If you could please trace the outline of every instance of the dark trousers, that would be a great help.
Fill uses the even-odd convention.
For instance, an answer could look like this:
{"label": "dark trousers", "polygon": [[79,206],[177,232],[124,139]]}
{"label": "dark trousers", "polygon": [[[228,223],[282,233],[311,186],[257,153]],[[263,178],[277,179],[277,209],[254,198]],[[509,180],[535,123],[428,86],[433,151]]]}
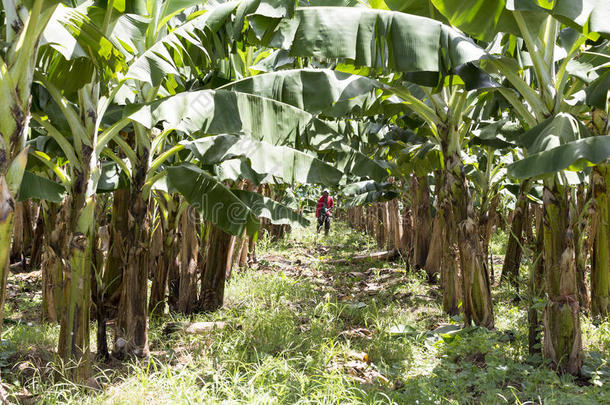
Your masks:
{"label": "dark trousers", "polygon": [[322,214],[318,217],[318,223],[317,230],[318,234],[322,228],[323,225],[324,227],[326,236],[329,232],[330,226],[330,217],[326,215]]}

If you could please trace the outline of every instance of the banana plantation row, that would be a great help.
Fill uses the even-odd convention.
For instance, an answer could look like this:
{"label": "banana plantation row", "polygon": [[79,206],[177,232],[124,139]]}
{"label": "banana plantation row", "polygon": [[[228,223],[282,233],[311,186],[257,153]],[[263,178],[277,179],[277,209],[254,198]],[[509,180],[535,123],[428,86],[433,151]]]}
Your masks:
{"label": "banana plantation row", "polygon": [[[440,275],[445,311],[463,314],[464,323],[493,328],[489,247],[493,225],[508,222],[509,242],[502,275],[516,283],[524,245],[535,246],[529,296],[543,300],[544,354],[557,369],[579,375],[583,357],[579,317],[584,309],[601,318],[610,314],[610,204],[608,198],[610,142],[608,118],[610,8],[605,0],[504,2],[495,0],[365,1],[310,1],[268,0],[216,1],[162,0],[144,1],[3,1],[0,67],[0,321],[10,263],[43,268],[44,318],[61,323],[58,351],[73,380],[89,376],[90,318],[98,321],[98,354],[107,356],[106,323],[115,318],[115,355],[148,355],[147,331],[149,316],[163,316],[167,302],[174,311],[214,310],[222,305],[225,278],[235,262],[244,266],[253,256],[262,223],[279,237],[292,225],[306,225],[307,185],[325,185],[342,191],[351,225],[375,231],[378,238],[405,252],[411,265]],[[538,328],[537,311],[529,311],[533,330]]]}

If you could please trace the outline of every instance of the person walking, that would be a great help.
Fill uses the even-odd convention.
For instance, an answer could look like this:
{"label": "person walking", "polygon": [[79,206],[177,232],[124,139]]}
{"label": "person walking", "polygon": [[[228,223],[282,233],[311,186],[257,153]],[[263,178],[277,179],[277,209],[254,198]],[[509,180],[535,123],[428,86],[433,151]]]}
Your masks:
{"label": "person walking", "polygon": [[318,220],[317,232],[318,234],[324,225],[325,235],[328,235],[330,228],[330,219],[332,215],[331,210],[334,206],[333,198],[329,194],[329,190],[324,188],[322,195],[319,199],[316,208],[316,216]]}

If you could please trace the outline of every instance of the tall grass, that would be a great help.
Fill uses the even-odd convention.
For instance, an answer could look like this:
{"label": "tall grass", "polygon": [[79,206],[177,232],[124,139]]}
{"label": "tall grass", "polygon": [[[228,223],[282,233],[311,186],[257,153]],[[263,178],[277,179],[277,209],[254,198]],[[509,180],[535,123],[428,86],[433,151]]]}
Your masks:
{"label": "tall grass", "polygon": [[[16,324],[5,328],[0,361],[4,358],[2,377],[12,400],[27,398],[32,403],[125,404],[263,403],[267,404],[370,403],[432,404],[455,403],[610,403],[610,369],[608,363],[610,344],[610,327],[608,323],[595,325],[585,319],[583,326],[587,356],[585,370],[593,376],[591,386],[580,386],[571,376],[559,376],[542,365],[528,363],[525,308],[505,299],[512,292],[502,287],[496,292],[496,331],[474,328],[442,333],[436,328],[458,322],[441,313],[438,288],[426,284],[424,273],[405,270],[404,265],[373,262],[339,267],[326,264],[319,257],[338,257],[374,249],[373,241],[338,224],[327,239],[321,238],[311,228],[296,231],[280,243],[264,241],[258,255],[262,259],[273,255],[283,258],[282,266],[275,266],[273,259],[262,260],[257,269],[235,273],[227,286],[225,308],[211,314],[198,314],[191,319],[180,316],[151,324],[150,336],[152,356],[147,360],[108,364],[96,363],[96,379],[103,390],[95,390],[61,380],[61,369],[51,355],[47,365],[33,367],[36,371],[24,371],[16,360],[1,356],[7,352],[19,357],[33,348],[51,350],[57,338],[57,326]],[[200,335],[164,332],[165,322],[202,321],[226,321],[227,327]],[[383,288],[369,295],[364,288],[377,283]],[[301,268],[314,273],[299,277],[297,260],[302,260]],[[359,273],[367,273],[364,281]]]}

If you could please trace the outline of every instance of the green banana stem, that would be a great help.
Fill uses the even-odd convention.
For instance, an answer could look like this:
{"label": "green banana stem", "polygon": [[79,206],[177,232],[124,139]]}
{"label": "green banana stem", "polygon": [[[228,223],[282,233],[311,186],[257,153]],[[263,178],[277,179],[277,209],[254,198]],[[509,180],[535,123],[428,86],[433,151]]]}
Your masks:
{"label": "green banana stem", "polygon": [[591,308],[593,316],[607,317],[610,313],[610,200],[608,197],[608,191],[610,184],[610,166],[606,164],[602,164],[595,167],[592,174],[592,179],[593,191],[598,215],[596,221],[591,273]]}
{"label": "green banana stem", "polygon": [[[77,218],[73,219],[71,233],[68,243],[68,260],[71,272],[66,273],[64,284],[64,301],[63,305],[64,311],[62,315],[58,352],[65,364],[67,377],[73,381],[84,381],[90,376],[90,341],[89,337],[91,273],[91,247],[89,242],[94,223],[95,197],[91,196],[85,200],[85,204]],[[75,196],[74,203],[65,208],[72,209],[78,209],[73,205],[78,205],[79,196]]]}
{"label": "green banana stem", "polygon": [[14,210],[14,201],[7,185],[4,175],[0,175],[0,336],[2,331],[2,325],[6,286],[9,270],[9,263],[11,247],[11,243],[13,232]]}

